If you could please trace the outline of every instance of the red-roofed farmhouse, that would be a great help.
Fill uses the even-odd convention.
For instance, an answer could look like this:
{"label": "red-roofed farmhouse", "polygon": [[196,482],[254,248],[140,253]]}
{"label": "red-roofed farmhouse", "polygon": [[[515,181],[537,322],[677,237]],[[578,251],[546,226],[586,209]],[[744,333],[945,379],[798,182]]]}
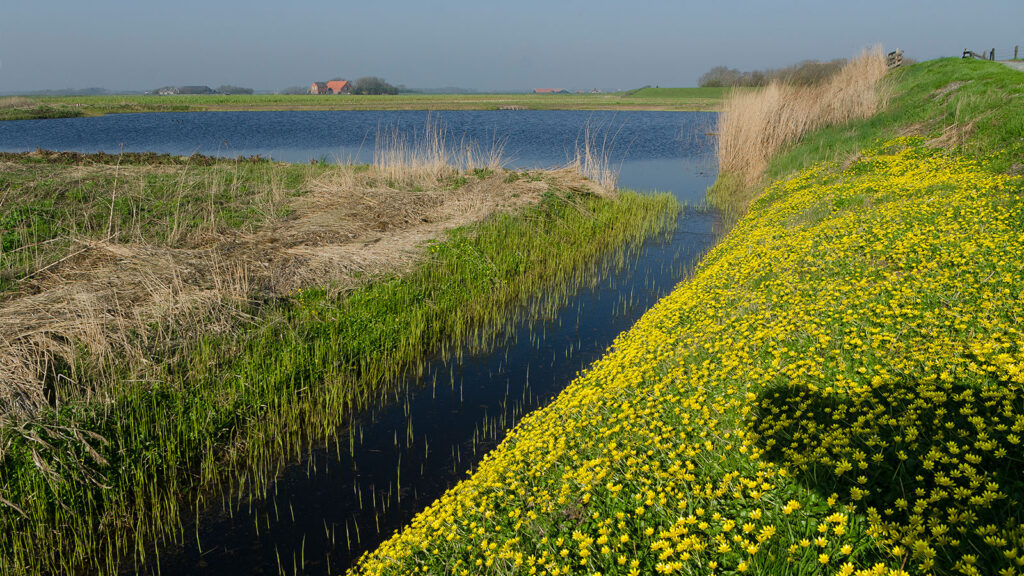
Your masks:
{"label": "red-roofed farmhouse", "polygon": [[346,94],[350,92],[351,88],[351,83],[346,80],[336,80],[327,82],[326,86],[327,86],[328,93],[335,94]]}

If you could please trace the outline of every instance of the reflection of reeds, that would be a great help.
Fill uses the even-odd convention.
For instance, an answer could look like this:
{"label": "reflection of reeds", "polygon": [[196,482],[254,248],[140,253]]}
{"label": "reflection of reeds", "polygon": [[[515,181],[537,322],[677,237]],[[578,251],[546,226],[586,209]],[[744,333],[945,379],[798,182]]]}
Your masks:
{"label": "reflection of reeds", "polygon": [[735,92],[728,98],[719,117],[718,130],[718,155],[720,172],[735,181],[737,189],[751,189],[765,170],[770,159],[786,146],[796,141],[806,132],[829,125],[839,125],[874,114],[883,100],[877,85],[887,71],[884,54],[879,46],[861,53],[825,82],[809,86],[788,85],[774,81],[762,90]]}

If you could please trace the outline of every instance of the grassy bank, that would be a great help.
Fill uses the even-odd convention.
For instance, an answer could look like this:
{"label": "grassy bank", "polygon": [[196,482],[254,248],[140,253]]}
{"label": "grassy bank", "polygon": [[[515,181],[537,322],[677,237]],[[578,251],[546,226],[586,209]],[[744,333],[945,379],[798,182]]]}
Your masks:
{"label": "grassy bank", "polygon": [[[668,196],[653,198],[624,193],[611,196],[576,176],[555,172],[508,172],[496,168],[407,170],[394,166],[330,167],[130,155],[117,158],[46,154],[4,157],[4,176],[20,198],[0,205],[12,229],[4,255],[8,283],[0,309],[0,321],[12,322],[41,305],[22,305],[47,296],[65,305],[42,307],[49,318],[77,308],[80,316],[24,330],[4,329],[5,338],[41,359],[13,392],[5,379],[5,415],[0,431],[0,574],[114,572],[153,558],[163,546],[195,535],[182,533],[182,525],[211,500],[226,506],[264,491],[277,470],[315,442],[331,437],[361,408],[401,391],[391,389],[393,377],[431,352],[468,344],[485,345],[515,314],[538,313],[539,294],[563,295],[592,280],[596,261],[673,225],[678,207]],[[81,339],[73,327],[92,325],[96,340]],[[376,262],[384,252],[401,256],[389,262]],[[106,279],[120,300],[107,300]],[[52,292],[70,283],[78,293]],[[49,347],[38,340],[38,333],[54,341]],[[142,285],[135,295],[128,278]]]}
{"label": "grassy bank", "polygon": [[881,115],[809,133],[772,160],[767,173],[786,176],[764,189],[725,240],[708,255],[694,276],[657,305],[549,407],[524,420],[471,476],[414,519],[409,527],[363,559],[353,573],[548,574],[1018,574],[1024,566],[1024,480],[1021,299],[1024,264],[1024,180],[1012,174],[1021,147],[1019,124],[1022,89],[999,64],[945,60],[920,64],[891,74],[891,101]]}
{"label": "grassy bank", "polygon": [[336,110],[488,110],[511,109],[538,110],[644,110],[701,111],[717,109],[725,95],[725,89],[677,88],[594,94],[407,94],[387,96],[249,95],[98,96],[76,97],[26,97],[0,98],[0,120],[87,116],[121,113],[202,111]]}
{"label": "grassy bank", "polygon": [[972,156],[984,157],[995,171],[1024,174],[1024,120],[1020,113],[1024,98],[1019,72],[993,62],[947,58],[896,70],[886,79],[890,86],[886,106],[866,121],[825,128],[773,158],[767,169],[768,178],[776,179],[820,160],[844,161],[875,141],[908,135],[925,137],[928,146],[958,149]]}

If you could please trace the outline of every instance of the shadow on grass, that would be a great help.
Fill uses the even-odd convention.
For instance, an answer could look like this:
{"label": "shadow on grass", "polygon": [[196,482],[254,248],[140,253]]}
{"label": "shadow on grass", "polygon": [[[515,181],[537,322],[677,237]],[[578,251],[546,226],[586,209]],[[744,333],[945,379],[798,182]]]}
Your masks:
{"label": "shadow on grass", "polygon": [[789,469],[801,483],[825,497],[834,493],[869,518],[872,525],[885,528],[875,539],[884,548],[886,535],[902,545],[909,557],[906,568],[926,569],[930,558],[937,573],[951,573],[968,554],[993,574],[1016,563],[1012,559],[1024,543],[1024,445],[1020,442],[1024,425],[1024,400],[1017,386],[1005,381],[984,388],[934,382],[876,386],[862,395],[842,396],[799,385],[768,387],[759,398],[750,427],[767,459]]}

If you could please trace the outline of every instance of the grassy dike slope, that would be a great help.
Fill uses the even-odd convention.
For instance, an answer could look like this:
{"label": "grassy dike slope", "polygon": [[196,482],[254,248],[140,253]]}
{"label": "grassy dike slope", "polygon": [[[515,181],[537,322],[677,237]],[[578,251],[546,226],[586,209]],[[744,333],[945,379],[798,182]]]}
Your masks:
{"label": "grassy dike slope", "polygon": [[1004,172],[1020,161],[1023,76],[993,64],[941,60],[895,72],[890,106],[875,118],[809,135],[772,165],[776,177],[797,166],[807,169],[771,184],[695,274],[649,312],[550,406],[525,419],[477,470],[352,570],[357,574],[429,573],[434,574],[1017,574],[1024,564],[1024,450],[1024,382],[1021,322],[1024,268],[1024,180]]}

